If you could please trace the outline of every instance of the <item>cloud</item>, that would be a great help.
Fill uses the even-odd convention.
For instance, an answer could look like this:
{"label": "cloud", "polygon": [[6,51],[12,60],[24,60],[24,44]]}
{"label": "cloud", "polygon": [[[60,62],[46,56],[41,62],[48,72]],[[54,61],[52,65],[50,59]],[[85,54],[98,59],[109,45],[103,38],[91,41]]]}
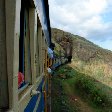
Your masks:
{"label": "cloud", "polygon": [[[49,0],[50,10],[50,12],[51,26],[54,27],[67,31],[68,31],[74,34],[80,35],[87,38],[87,39],[92,40],[103,41],[112,39],[112,19],[110,18],[109,17],[112,17],[111,15],[112,11],[112,0],[76,0]],[[108,17],[106,15],[108,14]]]}

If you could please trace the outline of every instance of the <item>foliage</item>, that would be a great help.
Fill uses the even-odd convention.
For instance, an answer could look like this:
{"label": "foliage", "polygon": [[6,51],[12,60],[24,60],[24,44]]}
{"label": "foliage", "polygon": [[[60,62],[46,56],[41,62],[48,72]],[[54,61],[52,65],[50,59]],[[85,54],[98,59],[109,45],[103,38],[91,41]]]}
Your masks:
{"label": "foliage", "polygon": [[52,92],[52,96],[51,94],[52,98],[51,104],[52,108],[52,112],[75,112],[73,111],[78,112],[79,112],[77,108],[76,107],[72,107],[66,94],[65,93],[64,88],[63,90],[63,85],[62,80],[58,77],[56,76],[52,78],[52,87],[53,85]]}
{"label": "foliage", "polygon": [[[112,100],[111,102],[112,96],[112,95],[108,93],[112,93],[112,89],[109,87],[103,84],[94,78],[82,73],[80,73],[72,68],[68,66],[67,67],[66,65],[61,67],[54,73],[57,74],[58,74],[58,76],[63,85],[64,92],[67,93],[67,94],[72,92],[72,94],[75,92],[79,95],[85,100],[94,108],[96,108],[96,112],[98,110],[100,112],[100,111],[103,112],[108,112],[110,110],[111,112]],[[60,74],[65,74],[65,77],[68,73],[68,77],[70,74],[70,77],[66,78],[63,80],[63,77],[60,77]],[[68,88],[63,84],[66,83],[69,85],[69,88]],[[108,107],[108,111],[107,109]]]}
{"label": "foliage", "polygon": [[[76,93],[81,95],[80,96],[86,100],[88,100],[88,102],[93,104],[96,108],[100,108],[101,109],[97,111],[100,112],[107,112],[112,111],[112,109],[109,107],[112,107],[112,51],[107,50],[100,47],[82,37],[68,33],[58,29],[52,29],[52,35],[54,43],[56,43],[56,46],[60,46],[61,47],[57,47],[57,52],[61,49],[63,50],[63,54],[64,54],[64,50],[63,46],[61,46],[64,42],[62,41],[66,41],[66,38],[70,39],[69,40],[69,42],[71,42],[73,46],[72,57],[73,57],[72,62],[69,66],[63,66],[56,71],[56,75],[57,73],[59,75],[59,79],[63,81],[68,83],[70,87],[69,86],[70,90],[74,90],[71,92],[78,92]],[[57,42],[58,38],[60,40]],[[108,109],[108,110],[106,109],[107,107]],[[72,43],[71,41],[72,39]]]}
{"label": "foliage", "polygon": [[96,61],[88,63],[85,63],[79,60],[74,60],[71,65],[74,69],[76,69],[81,72],[81,73],[86,74],[89,76],[90,76],[104,84],[107,85],[112,88],[112,69],[108,64],[103,61],[99,60],[101,61]]}

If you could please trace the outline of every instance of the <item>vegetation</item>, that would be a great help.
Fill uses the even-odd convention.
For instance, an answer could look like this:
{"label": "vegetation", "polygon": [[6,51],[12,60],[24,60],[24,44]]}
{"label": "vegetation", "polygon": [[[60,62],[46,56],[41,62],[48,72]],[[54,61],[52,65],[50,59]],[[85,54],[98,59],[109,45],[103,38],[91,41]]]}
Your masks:
{"label": "vegetation", "polygon": [[[87,40],[83,37],[77,36],[79,35],[74,35],[67,32],[61,31],[63,30],[55,29],[56,28],[52,29],[52,35],[54,44],[55,43],[57,50],[58,54],[59,54],[59,52],[60,48],[64,55],[64,47],[62,45],[63,41],[67,42],[66,41],[67,38],[71,43],[73,47],[72,54],[72,61],[71,66],[72,68],[77,70],[81,73],[87,74],[87,75],[96,79],[102,83],[112,88],[112,51],[107,50],[102,48]],[[56,46],[61,46],[59,47]]]}
{"label": "vegetation", "polygon": [[[54,77],[53,78],[53,83],[55,86],[55,80],[57,80],[56,88],[57,87],[59,82],[62,86],[61,90],[63,91],[66,102],[69,105],[70,109],[65,109],[71,112],[81,112],[79,111],[84,112],[85,108],[86,108],[86,112],[112,112],[112,64],[112,51],[107,50],[100,47],[82,37],[68,33],[58,29],[52,29],[52,33],[53,41],[57,47],[57,54],[61,55],[60,54],[60,50],[63,55],[64,55],[66,46],[66,44],[62,44],[67,42],[71,43],[72,47],[72,63],[59,68],[56,72],[56,76]],[[57,110],[53,112],[62,112]],[[53,100],[54,98],[55,100],[55,94],[54,96]],[[63,99],[59,98],[61,102],[61,100]],[[58,106],[59,107],[58,103],[56,103]],[[56,98],[58,98],[59,94]]]}
{"label": "vegetation", "polygon": [[[70,75],[71,78],[71,75],[70,74],[63,75],[62,77],[61,73],[65,73],[65,71],[63,71],[64,69],[61,69],[62,71],[57,71],[54,73],[56,76],[53,76],[52,79],[52,96],[51,94],[52,98],[52,104],[51,102],[52,106],[51,105],[52,109],[52,112],[79,112],[79,110],[76,106],[72,106],[70,102],[69,103],[69,98],[67,94],[66,95],[65,87],[63,82],[64,78],[63,76],[65,76],[67,79],[69,75]],[[61,74],[58,76],[56,75],[57,73],[58,72]]]}
{"label": "vegetation", "polygon": [[[73,48],[72,55],[73,59],[79,59],[81,61],[88,62],[93,61],[97,61],[101,60],[108,64],[112,67],[112,51],[107,50],[102,48],[87,40],[83,37],[76,35],[71,34],[67,32],[61,31],[63,30],[55,29],[56,28],[52,29],[52,37],[53,37],[52,41],[55,43],[56,47],[58,50],[58,52],[60,48],[64,54],[65,51],[63,50],[65,50],[64,47],[66,48],[66,46],[63,46],[63,43],[67,43],[65,42],[68,41],[72,44]],[[59,46],[61,47],[58,47]]]}
{"label": "vegetation", "polygon": [[[65,102],[65,105],[67,105],[65,109],[68,112],[81,112],[79,111],[83,112],[83,111],[85,107],[85,103],[83,102],[86,102],[86,107],[89,108],[89,111],[86,112],[111,112],[112,110],[112,103],[111,98],[112,100],[111,92],[112,94],[112,89],[109,87],[105,85],[93,78],[85,74],[81,73],[80,73],[69,66],[66,65],[57,70],[54,75],[56,75],[56,76],[53,77],[53,87],[56,89],[52,92],[56,94],[52,94],[53,96],[52,101],[54,105],[52,105],[53,110],[55,110],[52,112],[63,112],[59,110],[61,110],[62,106],[61,102]],[[81,101],[80,100],[77,96],[81,97]],[[80,102],[81,102],[83,103],[81,105]],[[82,108],[83,106],[83,110]],[[64,112],[66,112],[65,110]],[[57,75],[58,74],[58,77]],[[65,96],[62,96],[63,95]],[[80,101],[77,101],[78,100]]]}
{"label": "vegetation", "polygon": [[71,105],[69,101],[69,97],[67,97],[67,95],[65,93],[64,87],[62,86],[64,86],[61,79],[60,78],[56,76],[55,79],[53,76],[52,83],[53,81],[52,86],[53,86],[52,91],[52,101],[51,106],[52,104],[51,108],[52,106],[52,112],[75,112],[73,111],[78,112],[76,107]]}
{"label": "vegetation", "polygon": [[78,60],[74,60],[71,64],[71,68],[72,66],[75,70],[76,69],[82,73],[87,74],[87,75],[92,77],[98,81],[110,87],[111,89],[112,87],[112,67],[106,63],[100,60],[101,61],[96,61],[92,62],[94,61],[87,63],[86,63],[82,61]]}

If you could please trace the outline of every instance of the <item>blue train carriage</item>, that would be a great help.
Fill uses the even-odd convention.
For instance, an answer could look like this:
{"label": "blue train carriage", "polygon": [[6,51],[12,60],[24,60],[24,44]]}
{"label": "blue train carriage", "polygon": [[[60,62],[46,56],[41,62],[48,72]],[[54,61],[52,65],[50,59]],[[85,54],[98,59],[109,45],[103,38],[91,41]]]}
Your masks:
{"label": "blue train carriage", "polygon": [[51,106],[46,103],[48,102],[47,95],[47,80],[48,76],[47,69],[47,48],[50,47],[52,48],[51,37],[50,25],[49,16],[49,11],[48,0],[0,0],[0,111],[23,112],[40,112],[44,111],[46,112],[50,112],[49,106]]}

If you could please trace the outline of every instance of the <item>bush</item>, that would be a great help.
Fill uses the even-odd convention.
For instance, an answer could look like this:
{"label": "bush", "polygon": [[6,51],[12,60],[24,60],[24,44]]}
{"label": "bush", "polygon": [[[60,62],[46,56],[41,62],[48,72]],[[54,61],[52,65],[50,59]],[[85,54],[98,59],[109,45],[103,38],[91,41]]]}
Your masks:
{"label": "bush", "polygon": [[82,77],[84,78],[80,77],[75,81],[75,88],[76,88],[79,93],[80,91],[80,93],[83,97],[87,98],[94,103],[94,104],[102,107],[108,104],[109,104],[108,97],[109,96],[105,96],[107,95],[101,91],[101,88],[98,88],[96,85],[94,80],[90,80],[92,79],[85,77],[87,78]]}

